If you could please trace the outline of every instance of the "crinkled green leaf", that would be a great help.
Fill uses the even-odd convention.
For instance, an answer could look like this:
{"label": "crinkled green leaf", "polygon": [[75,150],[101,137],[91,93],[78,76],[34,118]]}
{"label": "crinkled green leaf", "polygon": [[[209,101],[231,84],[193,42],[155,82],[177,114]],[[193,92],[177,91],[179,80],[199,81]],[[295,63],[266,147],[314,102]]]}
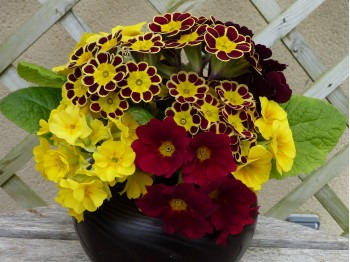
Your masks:
{"label": "crinkled green leaf", "polygon": [[58,106],[60,102],[61,98],[61,89],[49,87],[31,87],[27,88],[21,89],[11,93],[0,101],[0,110],[2,114],[6,116],[9,120],[13,122],[20,127],[31,133],[38,131],[39,127],[39,120],[41,119],[48,120],[50,113],[50,111]]}
{"label": "crinkled green leaf", "polygon": [[61,88],[62,86],[66,81],[66,77],[62,75],[56,73],[43,67],[30,63],[21,61],[17,66],[17,71],[19,75],[20,76],[27,81],[41,86],[54,87]]}
{"label": "crinkled green leaf", "polygon": [[335,146],[338,142],[346,127],[346,120],[339,110],[332,105],[321,100],[302,96],[292,96],[291,100],[282,106],[287,113],[290,126],[292,130],[297,154],[292,168],[289,172],[285,173],[281,176],[277,171],[274,162],[271,174],[271,178],[281,179],[288,176],[293,176],[301,174],[308,174],[320,167],[325,161],[328,154]]}
{"label": "crinkled green leaf", "polygon": [[154,116],[149,112],[145,109],[141,107],[137,106],[133,106],[128,109],[128,111],[132,116],[135,120],[137,122],[141,125],[144,125],[148,123]]}

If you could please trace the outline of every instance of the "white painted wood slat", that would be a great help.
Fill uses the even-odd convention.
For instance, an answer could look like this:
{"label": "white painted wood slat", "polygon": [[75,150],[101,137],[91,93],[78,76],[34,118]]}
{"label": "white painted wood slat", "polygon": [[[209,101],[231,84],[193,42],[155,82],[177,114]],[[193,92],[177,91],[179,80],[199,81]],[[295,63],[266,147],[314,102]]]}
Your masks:
{"label": "white painted wood slat", "polygon": [[344,81],[349,77],[349,58],[347,55],[343,60],[327,72],[314,83],[308,90],[303,93],[304,96],[312,97],[322,99],[326,98],[330,93],[334,90]]}
{"label": "white painted wood slat", "polygon": [[313,0],[307,1],[303,0],[299,0],[296,2],[284,12],[276,18],[266,27],[259,34],[254,37],[254,41],[265,45],[269,47],[273,45],[276,40],[278,40],[286,35],[319,6],[326,0]]}
{"label": "white painted wood slat", "polygon": [[62,0],[58,1],[54,0],[48,0],[37,12],[28,19],[6,40],[0,46],[0,53],[2,57],[0,60],[0,73],[4,70],[45,32],[59,19],[75,5],[80,0]]}
{"label": "white painted wood slat", "polygon": [[269,216],[280,219],[286,219],[289,214],[293,213],[296,209],[317,192],[333,178],[337,176],[340,171],[348,164],[349,154],[349,146],[347,145],[332,158],[323,166],[319,169],[313,172],[298,186],[281,200],[273,207],[263,215]]}
{"label": "white painted wood slat", "polygon": [[195,6],[201,3],[205,2],[205,0],[176,0],[178,1],[170,0],[149,0],[149,1],[160,14],[166,13],[179,12],[186,12],[193,8]]}

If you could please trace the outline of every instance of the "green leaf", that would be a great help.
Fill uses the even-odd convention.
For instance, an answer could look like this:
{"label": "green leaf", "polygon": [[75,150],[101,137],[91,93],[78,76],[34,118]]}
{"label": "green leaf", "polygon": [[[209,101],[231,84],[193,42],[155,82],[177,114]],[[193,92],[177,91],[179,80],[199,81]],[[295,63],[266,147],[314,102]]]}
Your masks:
{"label": "green leaf", "polygon": [[301,174],[308,174],[320,167],[325,161],[328,154],[337,144],[346,127],[346,120],[339,110],[332,105],[321,100],[302,96],[292,96],[290,101],[282,106],[288,115],[288,120],[291,127],[296,148],[296,157],[292,168],[289,172],[285,173],[281,176],[277,171],[274,162],[270,177],[272,178],[281,179],[289,176],[293,176]]}
{"label": "green leaf", "polygon": [[17,65],[17,69],[19,76],[20,76],[27,81],[41,86],[62,88],[62,86],[66,81],[66,77],[62,75],[56,73],[52,71],[32,63],[25,62],[21,62]]}
{"label": "green leaf", "polygon": [[132,106],[134,107],[130,107],[127,112],[130,113],[135,120],[137,122],[141,125],[145,125],[146,124],[154,117],[150,112],[143,108],[138,106]]}
{"label": "green leaf", "polygon": [[49,87],[31,87],[27,88],[21,89],[11,93],[0,101],[0,110],[9,120],[13,122],[20,127],[24,129],[30,133],[33,133],[39,130],[39,120],[41,119],[48,120],[51,110],[55,108],[59,105],[61,98],[61,89]]}

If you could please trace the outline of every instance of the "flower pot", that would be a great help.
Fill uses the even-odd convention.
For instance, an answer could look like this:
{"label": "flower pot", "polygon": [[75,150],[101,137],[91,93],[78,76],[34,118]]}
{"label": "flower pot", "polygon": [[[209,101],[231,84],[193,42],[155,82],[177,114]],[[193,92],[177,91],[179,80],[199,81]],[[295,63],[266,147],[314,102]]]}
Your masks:
{"label": "flower pot", "polygon": [[246,225],[244,229],[240,234],[228,237],[227,247],[222,247],[216,244],[216,236],[206,237],[199,239],[189,239],[179,235],[175,235],[165,234],[162,229],[161,220],[144,216],[135,206],[133,202],[129,200],[124,196],[115,193],[111,199],[103,204],[97,211],[84,213],[84,221],[79,223],[73,218],[75,228],[80,241],[85,251],[92,261],[146,262],[164,262],[168,261],[187,262],[212,262],[239,261],[248,247],[254,234],[257,218],[255,218],[255,223],[251,225]]}

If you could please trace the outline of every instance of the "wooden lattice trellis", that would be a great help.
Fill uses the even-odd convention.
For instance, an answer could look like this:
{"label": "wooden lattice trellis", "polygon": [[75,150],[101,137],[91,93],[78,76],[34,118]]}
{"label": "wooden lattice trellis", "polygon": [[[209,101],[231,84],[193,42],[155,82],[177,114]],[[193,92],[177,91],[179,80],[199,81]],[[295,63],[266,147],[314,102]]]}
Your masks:
{"label": "wooden lattice trellis", "polygon": [[[348,56],[344,57],[337,65],[328,70],[305,41],[302,35],[297,31],[296,26],[326,0],[299,0],[283,12],[275,0],[269,0],[267,5],[266,0],[251,0],[252,3],[269,24],[258,34],[254,37],[254,41],[269,46],[280,40],[291,53],[314,83],[303,95],[327,100],[338,108],[348,118],[348,109],[349,99],[340,86],[348,77]],[[80,0],[38,0],[42,5],[38,11],[21,25],[5,42],[0,45],[0,82],[11,91],[28,86],[17,74],[15,66],[11,64],[53,25],[58,21],[77,42],[83,33],[91,30],[72,11],[73,6]],[[314,195],[344,231],[344,235],[348,235],[349,213],[347,208],[327,184],[333,178],[348,166],[349,149],[347,144],[323,166],[318,170],[307,176],[301,174],[299,177],[303,182],[279,202],[264,215],[284,219],[308,199]],[[34,207],[47,204],[15,174],[32,156],[32,148],[39,143],[34,135],[29,135],[3,158],[0,162],[0,186],[23,207]],[[205,0],[148,0],[160,13],[176,11],[186,11]]]}

